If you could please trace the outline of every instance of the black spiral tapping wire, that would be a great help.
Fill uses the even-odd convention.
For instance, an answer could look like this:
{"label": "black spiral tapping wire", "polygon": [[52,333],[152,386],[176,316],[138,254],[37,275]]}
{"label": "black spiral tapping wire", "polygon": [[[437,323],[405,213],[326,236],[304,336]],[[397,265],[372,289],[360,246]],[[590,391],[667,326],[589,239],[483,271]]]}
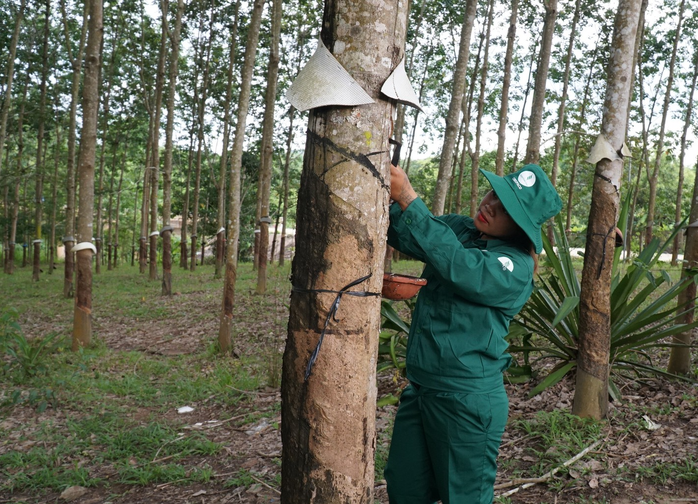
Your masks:
{"label": "black spiral tapping wire", "polygon": [[368,274],[351,282],[338,291],[326,289],[307,289],[293,286],[293,292],[312,293],[334,293],[336,296],[328,312],[320,337],[307,365],[305,375],[306,383],[312,372],[313,367],[318,357],[322,343],[330,321],[332,318],[335,322],[339,322],[336,316],[343,294],[360,297],[374,297],[382,295],[379,293],[360,291],[348,291],[350,288],[362,283],[371,277],[372,273]]}

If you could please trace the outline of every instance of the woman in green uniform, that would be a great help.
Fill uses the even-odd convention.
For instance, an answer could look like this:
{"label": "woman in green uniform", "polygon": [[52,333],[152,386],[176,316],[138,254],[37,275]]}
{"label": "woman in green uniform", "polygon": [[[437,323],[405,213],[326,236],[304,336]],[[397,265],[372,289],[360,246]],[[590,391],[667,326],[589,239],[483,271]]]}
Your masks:
{"label": "woman in green uniform", "polygon": [[533,276],[542,247],[541,226],[561,210],[560,198],[542,169],[536,165],[527,165],[516,172],[503,177],[481,170],[493,188],[483,199],[474,218],[458,215],[433,216],[416,194],[403,170],[398,167],[391,168],[391,198],[395,201],[390,210],[389,245],[426,264],[422,276],[429,281],[420,291],[413,317],[408,342],[406,362],[409,385],[403,392],[395,421],[390,452],[385,472],[390,504],[430,504],[440,500],[445,504],[491,504],[497,467],[496,458],[508,415],[508,401],[503,382],[503,373],[511,363],[505,339],[510,321],[522,308],[533,290]]}

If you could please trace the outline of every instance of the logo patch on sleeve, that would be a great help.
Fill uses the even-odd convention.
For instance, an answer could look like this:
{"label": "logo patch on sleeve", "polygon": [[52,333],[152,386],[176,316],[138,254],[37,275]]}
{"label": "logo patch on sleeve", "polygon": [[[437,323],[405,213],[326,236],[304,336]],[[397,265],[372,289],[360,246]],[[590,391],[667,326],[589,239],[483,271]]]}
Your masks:
{"label": "logo patch on sleeve", "polygon": [[502,265],[502,270],[508,270],[509,272],[513,272],[514,266],[514,265],[511,259],[503,256],[498,258],[498,259]]}

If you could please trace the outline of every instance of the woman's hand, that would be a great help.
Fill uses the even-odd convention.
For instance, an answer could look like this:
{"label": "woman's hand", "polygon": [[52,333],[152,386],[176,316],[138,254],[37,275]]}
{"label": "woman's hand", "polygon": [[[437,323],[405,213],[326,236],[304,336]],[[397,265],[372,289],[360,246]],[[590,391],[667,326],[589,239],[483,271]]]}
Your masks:
{"label": "woman's hand", "polygon": [[398,203],[403,211],[407,208],[412,201],[418,197],[415,191],[414,191],[408,178],[404,171],[398,166],[391,165],[391,176],[390,180],[391,188],[391,199]]}

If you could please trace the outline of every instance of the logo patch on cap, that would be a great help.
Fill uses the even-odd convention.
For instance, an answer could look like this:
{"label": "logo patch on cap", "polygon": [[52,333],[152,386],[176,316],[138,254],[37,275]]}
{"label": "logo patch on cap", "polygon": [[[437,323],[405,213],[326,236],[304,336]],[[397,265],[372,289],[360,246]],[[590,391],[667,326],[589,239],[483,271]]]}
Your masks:
{"label": "logo patch on cap", "polygon": [[528,187],[532,187],[536,182],[536,176],[534,172],[527,170],[520,173],[518,179],[519,183],[523,186]]}
{"label": "logo patch on cap", "polygon": [[514,265],[510,258],[502,256],[498,258],[498,259],[502,265],[502,270],[508,270],[509,272],[513,272],[514,266]]}

